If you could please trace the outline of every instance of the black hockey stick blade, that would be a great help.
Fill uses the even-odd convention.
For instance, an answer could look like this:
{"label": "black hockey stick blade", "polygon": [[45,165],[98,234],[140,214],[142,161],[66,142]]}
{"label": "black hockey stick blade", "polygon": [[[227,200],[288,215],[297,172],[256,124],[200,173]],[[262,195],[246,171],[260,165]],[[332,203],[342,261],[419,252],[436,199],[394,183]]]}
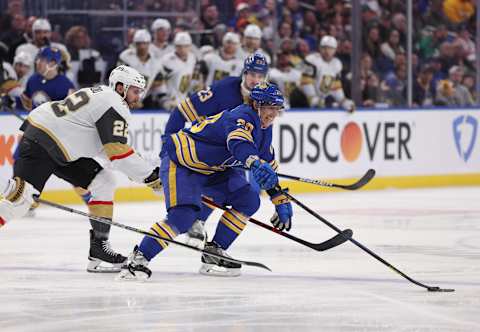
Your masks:
{"label": "black hockey stick blade", "polygon": [[[324,251],[332,248],[339,245],[348,240],[352,236],[353,232],[350,230],[345,230],[343,234],[338,234],[331,239],[320,243],[314,243],[304,240],[286,232],[281,231],[273,227],[255,219],[251,217],[248,220],[248,221],[258,226],[275,233],[279,235],[317,251]],[[210,199],[202,195],[202,201],[207,204],[213,207],[221,209],[225,211],[229,210],[227,207],[219,205]],[[344,242],[341,238],[345,238]]]}
{"label": "black hockey stick blade", "polygon": [[178,245],[188,249],[192,250],[221,259],[235,263],[248,266],[252,266],[260,268],[267,270],[271,272],[271,269],[265,265],[261,263],[250,261],[240,260],[218,254],[214,253],[174,240],[169,239],[137,228],[119,223],[109,219],[96,216],[59,204],[39,198],[38,195],[34,195],[33,197],[36,202],[60,209],[71,213],[84,216],[88,218],[102,223],[111,225],[144,235],[153,238]]}
{"label": "black hockey stick blade", "polygon": [[346,229],[336,235],[330,239],[328,240],[318,244],[314,244],[313,250],[314,249],[318,251],[325,251],[331,249],[344,243],[351,239],[353,235],[353,231],[350,229]]}
{"label": "black hockey stick blade", "polygon": [[346,190],[357,190],[361,188],[371,181],[371,180],[375,175],[376,173],[374,169],[369,169],[359,180],[352,184],[348,185],[344,185],[333,183],[323,180],[312,179],[308,178],[304,178],[280,173],[277,173],[278,176],[284,178],[295,180],[301,182],[308,183],[324,187],[338,188]]}
{"label": "black hockey stick blade", "polygon": [[355,190],[359,189],[364,186],[372,180],[376,173],[377,172],[373,169],[369,169],[364,175],[363,177],[359,179],[356,183],[349,185],[345,185],[333,184],[333,187],[336,187],[348,190]]}
{"label": "black hockey stick blade", "polygon": [[446,288],[441,288],[437,286],[431,287],[433,286],[427,288],[427,290],[431,292],[453,292],[456,290],[452,289]]}

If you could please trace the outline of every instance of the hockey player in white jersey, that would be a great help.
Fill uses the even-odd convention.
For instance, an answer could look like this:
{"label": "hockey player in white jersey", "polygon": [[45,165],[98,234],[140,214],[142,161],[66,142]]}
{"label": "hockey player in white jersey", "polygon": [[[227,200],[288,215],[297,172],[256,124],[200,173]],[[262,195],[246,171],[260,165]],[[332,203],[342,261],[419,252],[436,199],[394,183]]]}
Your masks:
{"label": "hockey player in white jersey", "polygon": [[240,39],[237,33],[231,32],[227,32],[222,39],[222,46],[219,51],[206,54],[201,63],[201,70],[205,77],[205,86],[209,86],[213,83],[229,76],[240,76],[243,66],[243,61],[235,56],[240,43]]}
{"label": "hockey player in white jersey", "polygon": [[[32,195],[41,193],[49,177],[54,174],[75,186],[90,190],[92,196],[88,202],[89,211],[92,215],[111,219],[113,215],[113,198],[115,183],[112,173],[104,169],[94,158],[101,158],[136,182],[143,183],[155,190],[160,190],[161,185],[158,175],[158,169],[148,163],[127,144],[128,126],[131,114],[129,108],[139,101],[145,87],[145,81],[142,75],[132,68],[125,66],[119,66],[112,71],[109,80],[109,86],[100,86],[82,89],[70,95],[62,101],[47,102],[30,112],[21,128],[24,134],[19,144],[18,158],[14,162],[13,179],[0,179],[0,196],[5,198],[0,200],[0,226],[5,225],[6,221],[24,216],[33,202]],[[90,231],[89,272],[117,272],[126,258],[112,250],[108,241],[110,226],[91,220],[92,227]],[[111,268],[102,268],[101,263],[108,263]]]}
{"label": "hockey player in white jersey", "polygon": [[302,73],[300,70],[293,68],[289,58],[289,54],[285,53],[279,53],[277,59],[277,66],[271,69],[269,73],[269,81],[276,84],[283,94],[285,101],[285,108],[288,109],[290,108],[290,95],[293,91],[301,86]]}
{"label": "hockey player in white jersey", "polygon": [[151,26],[151,30],[153,35],[153,43],[150,44],[150,50],[156,59],[161,59],[165,55],[170,52],[174,51],[174,47],[169,41],[170,36],[171,32],[171,25],[169,21],[165,19],[159,18],[153,22]]}
{"label": "hockey player in white jersey", "polygon": [[322,37],[320,44],[320,53],[314,53],[307,56],[305,70],[303,74],[303,90],[309,101],[311,107],[325,107],[325,97],[332,96],[338,104],[341,107],[348,111],[354,111],[355,106],[352,100],[346,98],[343,89],[340,77],[342,69],[342,64],[339,59],[334,56],[337,48],[337,42],[335,38],[329,35]]}
{"label": "hockey player in white jersey", "polygon": [[160,61],[153,53],[150,48],[151,42],[151,35],[146,29],[140,29],[135,32],[133,39],[134,47],[130,47],[126,49],[120,54],[118,63],[119,65],[124,64],[135,69],[143,75],[146,81],[145,96],[145,102],[149,103],[149,97],[156,88],[160,86],[161,80],[160,69],[161,71]]}
{"label": "hockey player in white jersey", "polygon": [[196,63],[196,58],[191,50],[192,46],[192,40],[190,34],[187,32],[178,32],[174,39],[175,51],[167,54],[161,59],[161,67],[163,79],[163,91],[165,95],[162,105],[165,109],[171,110],[184,99],[186,98],[191,89],[191,83]]}
{"label": "hockey player in white jersey", "polygon": [[237,53],[237,57],[243,62],[247,57],[251,55],[257,51],[263,54],[266,59],[268,64],[271,64],[271,59],[267,52],[262,49],[261,46],[262,31],[257,25],[253,24],[248,24],[243,33],[243,38],[242,47],[238,49]]}

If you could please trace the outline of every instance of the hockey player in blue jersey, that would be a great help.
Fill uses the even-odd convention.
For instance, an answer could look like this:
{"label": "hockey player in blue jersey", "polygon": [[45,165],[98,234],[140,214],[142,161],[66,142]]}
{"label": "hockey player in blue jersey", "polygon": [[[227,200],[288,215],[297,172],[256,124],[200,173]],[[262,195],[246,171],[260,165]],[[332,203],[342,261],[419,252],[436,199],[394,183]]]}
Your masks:
{"label": "hockey player in blue jersey", "polygon": [[[249,56],[245,61],[242,76],[238,77],[229,77],[219,81],[206,89],[191,95],[183,101],[175,108],[170,116],[165,129],[165,134],[167,135],[175,133],[184,128],[186,122],[200,121],[208,116],[215,115],[223,111],[232,109],[248,100],[249,95],[252,88],[259,83],[265,81],[269,69],[267,61],[265,57],[262,53],[257,52]],[[187,244],[193,245],[199,247],[203,247],[206,236],[203,225],[212,212],[212,209],[203,204],[199,219],[194,224],[187,234]],[[205,194],[219,203],[224,199],[218,196],[217,192],[212,192],[207,189]],[[272,168],[277,169],[276,163],[272,157]],[[244,176],[240,170],[236,176]]]}
{"label": "hockey player in blue jersey", "polygon": [[46,102],[51,101],[63,100],[74,91],[74,84],[63,74],[59,73],[59,69],[62,59],[62,54],[60,50],[54,47],[46,46],[40,50],[36,60],[36,72],[28,79],[24,93],[21,96],[21,103],[25,109],[29,111]]}
{"label": "hockey player in blue jersey", "polygon": [[[257,211],[260,205],[260,199],[258,194],[243,176],[238,176],[232,167],[242,165],[250,169],[252,175],[262,189],[267,190],[276,211],[272,222],[276,228],[289,230],[291,226],[292,208],[287,198],[278,188],[278,176],[269,163],[273,157],[270,148],[272,137],[271,125],[283,107],[284,99],[279,89],[274,84],[262,83],[252,89],[248,103],[206,118],[200,122],[194,122],[193,126],[166,137],[164,141],[165,147],[161,163],[160,175],[164,188],[167,216],[165,220],[154,224],[149,231],[162,237],[173,239],[178,235],[187,232],[198,218],[202,207],[201,197],[207,189],[220,191],[225,199],[222,203],[231,205],[232,209],[224,213],[220,219],[213,239],[205,245],[205,250],[225,255],[224,251],[228,249],[244,228],[249,217]],[[147,266],[149,261],[165,248],[168,243],[145,236],[139,246],[135,246],[134,250],[119,276],[120,279],[150,278],[151,272]],[[203,254],[200,273],[210,275],[235,276],[240,274],[240,265]]]}

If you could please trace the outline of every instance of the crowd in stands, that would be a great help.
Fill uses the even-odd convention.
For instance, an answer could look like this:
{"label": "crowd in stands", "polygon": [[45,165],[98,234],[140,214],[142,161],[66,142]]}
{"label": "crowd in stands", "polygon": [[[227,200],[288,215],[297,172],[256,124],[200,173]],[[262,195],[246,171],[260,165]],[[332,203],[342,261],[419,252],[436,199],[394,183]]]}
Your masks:
{"label": "crowd in stands", "polygon": [[[11,95],[18,107],[31,108],[34,92],[29,98],[25,92],[35,72],[48,78],[39,81],[38,86],[53,78],[49,69],[59,64],[54,77],[65,76],[75,89],[105,82],[110,70],[120,62],[138,69],[147,78],[148,88],[142,107],[171,109],[189,93],[204,89],[216,81],[230,75],[240,75],[244,59],[254,52],[264,53],[271,67],[269,79],[278,84],[285,94],[291,107],[341,107],[352,111],[354,107],[350,99],[352,55],[351,0],[231,0],[227,1],[203,0],[199,1],[171,0],[128,1],[128,11],[166,11],[183,14],[156,18],[148,17],[130,24],[126,40],[114,45],[97,34],[92,36],[85,25],[72,23],[61,17],[43,18],[26,15],[23,0],[8,0],[0,18],[0,92]],[[413,69],[413,107],[444,106],[467,106],[476,104],[475,63],[476,59],[475,30],[475,0],[414,0],[413,43],[412,65]],[[407,33],[406,0],[361,0],[362,52],[360,63],[360,86],[362,99],[358,107],[394,107],[407,105]],[[97,9],[122,10],[123,0],[98,1]],[[42,72],[38,67],[39,53],[47,63]],[[79,6],[78,2],[63,0],[65,8]],[[58,62],[57,50],[62,57]]]}

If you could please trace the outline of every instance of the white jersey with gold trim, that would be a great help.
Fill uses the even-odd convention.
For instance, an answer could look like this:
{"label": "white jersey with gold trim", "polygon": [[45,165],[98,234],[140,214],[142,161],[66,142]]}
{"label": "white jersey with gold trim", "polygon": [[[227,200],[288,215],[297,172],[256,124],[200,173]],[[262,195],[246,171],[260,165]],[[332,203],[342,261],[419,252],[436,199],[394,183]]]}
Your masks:
{"label": "white jersey with gold trim", "polygon": [[167,54],[174,51],[174,46],[171,44],[165,44],[165,46],[161,48],[157,46],[153,43],[151,43],[149,47],[149,51],[152,53],[155,58],[160,59]]}
{"label": "white jersey with gold trim", "polygon": [[191,52],[189,53],[186,61],[184,61],[177,56],[175,52],[171,52],[164,56],[161,61],[162,74],[165,82],[165,92],[172,101],[176,104],[180,103],[184,99],[186,98],[191,89],[192,77],[193,76],[196,63],[196,56]]}
{"label": "white jersey with gold trim", "polygon": [[125,174],[132,180],[142,183],[152,173],[153,167],[132,149],[128,143],[128,126],[131,116],[130,109],[120,95],[107,86],[94,87],[81,89],[70,95],[62,101],[47,102],[36,108],[30,113],[22,128],[25,137],[37,142],[48,152],[50,156],[60,164],[71,162],[81,158],[91,158],[107,160],[111,161],[112,166]]}
{"label": "white jersey with gold trim", "polygon": [[284,96],[285,100],[285,107],[290,109],[290,105],[289,98],[291,93],[295,88],[299,88],[301,84],[302,72],[299,70],[292,68],[288,69],[288,71],[282,71],[277,68],[272,68],[269,72],[268,77],[269,81],[276,84],[282,92]]}
{"label": "white jersey with gold trim", "polygon": [[243,66],[243,61],[236,57],[227,60],[222,57],[220,53],[214,53],[205,54],[204,60],[208,73],[205,82],[205,86],[210,86],[213,82],[218,81],[226,77],[231,76],[240,76],[242,72]]}
{"label": "white jersey with gold trim", "polygon": [[339,89],[343,90],[341,85],[340,76],[342,69],[342,64],[339,59],[335,57],[330,61],[326,62],[319,53],[315,53],[307,56],[305,60],[315,67],[315,73],[311,73],[315,90],[316,95],[322,100],[329,95],[335,95],[335,91]]}
{"label": "white jersey with gold trim", "polygon": [[149,96],[151,93],[150,89],[154,81],[158,79],[157,75],[158,76],[161,70],[160,61],[159,59],[155,57],[153,53],[149,51],[149,56],[146,62],[142,62],[137,55],[135,48],[127,48],[120,54],[119,59],[119,64],[124,64],[131,67],[135,69],[139,72],[144,76],[147,83],[145,90],[145,97]]}
{"label": "white jersey with gold trim", "polygon": [[263,54],[265,56],[266,60],[269,65],[271,64],[271,58],[269,54],[264,50],[261,48],[258,49],[253,52],[250,52],[242,47],[239,47],[237,50],[236,57],[240,59],[242,62],[245,61],[246,58],[251,55],[255,52],[259,52]]}

